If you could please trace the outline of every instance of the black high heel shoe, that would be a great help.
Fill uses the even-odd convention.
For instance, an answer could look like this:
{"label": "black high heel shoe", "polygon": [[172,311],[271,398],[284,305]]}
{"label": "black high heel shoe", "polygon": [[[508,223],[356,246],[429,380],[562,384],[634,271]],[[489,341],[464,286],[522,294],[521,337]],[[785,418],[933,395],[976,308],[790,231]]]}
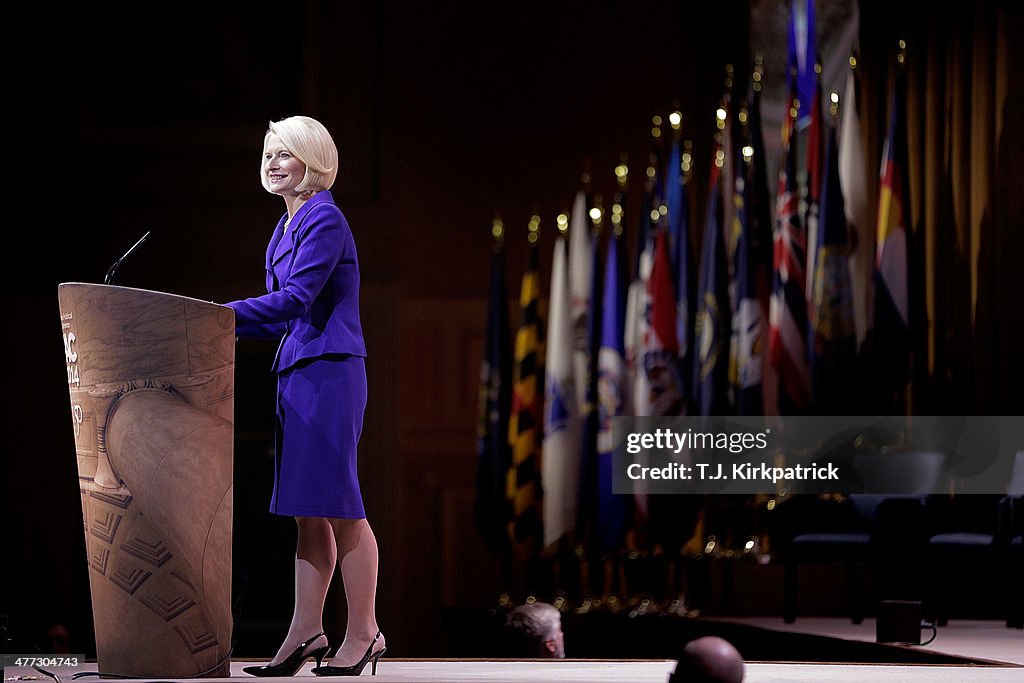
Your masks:
{"label": "black high heel shoe", "polygon": [[376,635],[370,644],[362,658],[356,663],[350,666],[345,667],[329,666],[319,666],[312,669],[312,673],[317,676],[359,676],[365,667],[367,662],[371,662],[371,675],[376,675],[376,669],[378,661],[382,655],[386,652],[386,646],[375,652],[372,650],[382,635],[379,629]]}
{"label": "black high heel shoe", "polygon": [[294,675],[309,658],[315,658],[318,668],[321,664],[323,659],[329,651],[329,646],[324,646],[309,652],[305,651],[313,641],[326,634],[320,632],[302,643],[285,659],[277,665],[252,666],[243,668],[244,672],[257,677],[282,677]]}

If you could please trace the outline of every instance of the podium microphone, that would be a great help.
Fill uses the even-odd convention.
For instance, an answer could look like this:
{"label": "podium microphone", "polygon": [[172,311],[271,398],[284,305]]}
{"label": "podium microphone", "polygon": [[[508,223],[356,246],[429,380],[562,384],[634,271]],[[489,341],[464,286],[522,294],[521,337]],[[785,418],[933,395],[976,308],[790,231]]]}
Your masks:
{"label": "podium microphone", "polygon": [[105,285],[113,285],[114,274],[124,259],[128,257],[133,252],[146,240],[150,233],[148,230],[124,255],[115,261],[108,271],[105,277],[104,282]]}

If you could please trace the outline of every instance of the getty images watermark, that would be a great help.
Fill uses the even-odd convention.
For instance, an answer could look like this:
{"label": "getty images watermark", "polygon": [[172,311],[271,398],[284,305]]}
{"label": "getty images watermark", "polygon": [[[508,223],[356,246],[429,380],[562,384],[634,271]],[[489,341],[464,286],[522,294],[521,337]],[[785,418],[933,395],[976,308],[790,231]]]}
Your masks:
{"label": "getty images watermark", "polygon": [[847,493],[924,494],[956,491],[970,493],[1004,493],[1016,452],[1024,450],[1024,418],[1015,416],[913,417],[860,416],[758,417],[683,417],[665,418],[625,417],[612,419],[613,451],[612,455],[613,489],[615,493],[751,494],[766,493]]}
{"label": "getty images watermark", "polygon": [[[657,466],[644,465],[638,462],[626,464],[626,475],[630,480],[727,481],[769,481],[773,483],[818,479],[839,480],[839,470],[831,461],[821,466],[809,465],[797,465],[788,467],[768,466],[767,462],[711,462],[691,457],[686,459],[690,464],[683,462],[658,462]],[[636,456],[653,451],[666,453],[678,458],[683,453],[701,455],[718,452],[736,454],[766,451],[771,428],[767,428],[762,432],[723,432],[695,431],[691,426],[684,432],[677,432],[664,426],[651,432],[627,432],[625,453]]]}

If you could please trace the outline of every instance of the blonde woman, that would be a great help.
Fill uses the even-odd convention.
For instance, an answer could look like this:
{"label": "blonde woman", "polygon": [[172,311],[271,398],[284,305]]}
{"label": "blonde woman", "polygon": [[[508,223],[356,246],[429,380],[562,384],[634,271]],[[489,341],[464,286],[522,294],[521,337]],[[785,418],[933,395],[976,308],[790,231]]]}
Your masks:
{"label": "blonde woman", "polygon": [[[357,449],[366,401],[365,348],[359,314],[359,269],[353,234],[330,192],[338,171],[338,150],[330,134],[322,124],[309,117],[295,116],[271,123],[264,139],[261,179],[266,190],[283,198],[287,209],[276,226],[266,252],[266,294],[225,304],[235,311],[238,336],[281,338],[273,368],[278,378],[274,485],[270,512],[294,517],[299,528],[295,564],[295,604],[290,629],[270,664],[244,668],[254,676],[291,676],[309,659],[316,659],[316,675],[359,675],[370,661],[373,674],[386,645],[374,616],[379,549],[367,522],[357,476]],[[326,666],[322,664],[330,648],[322,626],[322,611],[336,561],[341,569],[349,612],[345,640]]]}

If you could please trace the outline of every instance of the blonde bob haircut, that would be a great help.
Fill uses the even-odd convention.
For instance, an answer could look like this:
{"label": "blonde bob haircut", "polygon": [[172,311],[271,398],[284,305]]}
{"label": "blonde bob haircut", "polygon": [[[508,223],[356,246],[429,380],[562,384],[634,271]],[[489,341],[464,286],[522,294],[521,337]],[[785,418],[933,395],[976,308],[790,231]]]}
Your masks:
{"label": "blonde bob haircut", "polygon": [[[270,122],[264,141],[264,152],[270,135],[277,135],[288,150],[306,166],[304,178],[295,188],[298,192],[329,190],[335,181],[338,169],[338,153],[337,148],[330,134],[322,124],[313,118],[305,116],[291,116],[276,122]],[[261,163],[261,181],[266,191],[271,192],[265,165]]]}

